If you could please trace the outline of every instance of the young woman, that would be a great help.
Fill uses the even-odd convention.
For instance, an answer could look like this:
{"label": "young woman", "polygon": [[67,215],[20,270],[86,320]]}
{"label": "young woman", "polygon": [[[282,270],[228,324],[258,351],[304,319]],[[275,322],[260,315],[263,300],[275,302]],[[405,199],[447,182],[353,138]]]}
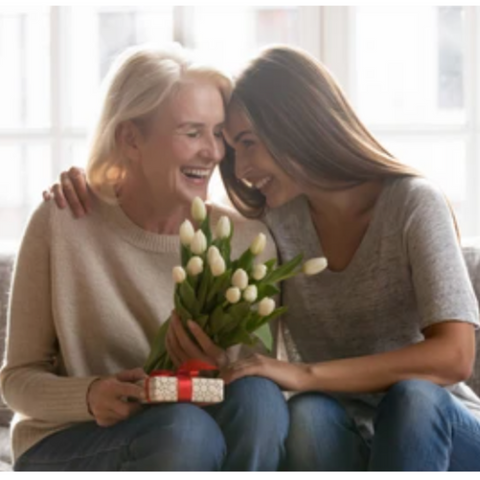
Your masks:
{"label": "young woman", "polygon": [[287,363],[257,354],[227,367],[223,376],[230,382],[253,375],[269,378],[285,389],[300,392],[289,401],[290,429],[287,444],[287,469],[298,470],[480,470],[480,399],[462,382],[470,376],[475,356],[474,330],[478,325],[478,306],[462,256],[454,216],[443,194],[414,170],[399,162],[377,142],[357,117],[327,69],[307,54],[285,46],[266,49],[246,68],[237,81],[227,113],[226,138],[231,150],[219,166],[230,198],[239,211],[249,218],[262,218],[272,231],[283,262],[302,250],[306,256],[327,256],[330,269],[307,282],[298,276],[283,285],[283,301],[291,307],[284,319],[302,362]]}
{"label": "young woman", "polygon": [[[113,68],[107,82],[104,103],[90,151],[87,175],[94,194],[91,199],[91,214],[82,222],[75,222],[69,212],[57,209],[53,204],[43,203],[33,214],[23,238],[16,264],[10,304],[6,359],[0,375],[2,392],[8,405],[17,413],[11,429],[15,470],[275,470],[282,459],[288,427],[288,408],[280,390],[272,381],[253,377],[226,388],[224,403],[204,408],[186,403],[140,406],[144,390],[134,383],[146,376],[141,368],[149,353],[151,339],[173,308],[172,267],[179,264],[179,226],[190,214],[190,206],[194,196],[206,197],[208,182],[215,167],[224,156],[223,135],[224,109],[231,92],[231,81],[220,72],[196,65],[179,47],[164,51],[143,48],[127,51]],[[178,359],[201,358],[222,367],[227,355],[217,347],[198,329],[190,328],[200,346],[191,342],[175,321],[169,338]],[[236,219],[235,251],[243,251],[259,231],[269,232],[263,224]],[[211,214],[214,223],[224,211],[212,205]],[[265,255],[275,255],[272,247]]]}

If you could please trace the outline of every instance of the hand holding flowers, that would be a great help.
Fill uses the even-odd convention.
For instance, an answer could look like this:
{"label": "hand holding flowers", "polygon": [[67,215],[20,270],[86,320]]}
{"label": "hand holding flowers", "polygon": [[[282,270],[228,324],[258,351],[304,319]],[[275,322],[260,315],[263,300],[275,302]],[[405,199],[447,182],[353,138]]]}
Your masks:
{"label": "hand holding flowers", "polygon": [[312,259],[301,266],[302,258],[301,254],[277,268],[275,258],[263,264],[254,262],[266,247],[266,236],[261,232],[238,259],[231,259],[231,242],[233,235],[233,225],[228,217],[222,216],[214,229],[215,239],[212,234],[209,217],[204,203],[197,196],[192,205],[192,218],[200,225],[196,231],[190,221],[185,220],[180,227],[181,257],[181,266],[173,267],[172,276],[176,285],[174,297],[175,313],[160,328],[153,342],[150,355],[144,367],[147,373],[159,369],[171,369],[188,358],[198,358],[220,366],[225,358],[225,349],[237,344],[254,345],[259,339],[270,350],[273,343],[268,323],[286,311],[286,307],[276,308],[273,297],[279,293],[277,283],[301,273],[313,275],[323,270],[327,264],[324,258]]}

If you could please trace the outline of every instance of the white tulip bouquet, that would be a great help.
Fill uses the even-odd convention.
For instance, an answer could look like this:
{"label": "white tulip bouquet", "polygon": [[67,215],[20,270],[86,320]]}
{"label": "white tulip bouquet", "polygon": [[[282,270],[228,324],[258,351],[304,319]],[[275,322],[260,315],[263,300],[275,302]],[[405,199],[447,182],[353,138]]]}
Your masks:
{"label": "white tulip bouquet", "polygon": [[[255,238],[249,248],[237,259],[231,260],[231,242],[233,235],[233,224],[227,216],[221,216],[214,230],[215,237],[212,236],[209,217],[205,205],[198,196],[192,203],[192,217],[199,226],[196,232],[190,220],[185,220],[180,227],[181,257],[181,266],[175,266],[172,273],[175,284],[174,303],[176,312],[185,326],[188,320],[195,321],[219,347],[226,349],[237,344],[253,345],[260,340],[269,351],[273,342],[269,325],[270,321],[284,313],[288,307],[277,307],[273,298],[279,291],[277,283],[301,273],[312,275],[317,274],[327,267],[326,258],[315,258],[306,262],[301,266],[303,255],[299,255],[283,265],[276,267],[276,258],[263,263],[255,263],[255,259],[266,247],[266,236],[261,233]],[[172,370],[174,366],[166,350],[165,341],[170,318],[160,328],[152,344],[151,351],[143,369],[148,373],[160,369]]]}

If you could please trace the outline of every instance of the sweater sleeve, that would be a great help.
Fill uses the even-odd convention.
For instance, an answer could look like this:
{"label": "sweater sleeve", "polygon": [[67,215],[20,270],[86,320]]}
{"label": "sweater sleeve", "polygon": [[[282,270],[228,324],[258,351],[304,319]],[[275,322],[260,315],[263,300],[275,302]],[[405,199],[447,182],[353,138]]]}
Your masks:
{"label": "sweater sleeve", "polygon": [[75,422],[93,420],[88,410],[86,400],[87,388],[96,377],[79,378],[60,376],[56,373],[55,360],[59,353],[55,327],[55,321],[52,309],[52,288],[50,263],[51,219],[53,205],[42,204],[32,215],[23,237],[15,265],[8,312],[6,351],[0,375],[0,383],[4,398],[11,409],[24,416],[48,422]]}

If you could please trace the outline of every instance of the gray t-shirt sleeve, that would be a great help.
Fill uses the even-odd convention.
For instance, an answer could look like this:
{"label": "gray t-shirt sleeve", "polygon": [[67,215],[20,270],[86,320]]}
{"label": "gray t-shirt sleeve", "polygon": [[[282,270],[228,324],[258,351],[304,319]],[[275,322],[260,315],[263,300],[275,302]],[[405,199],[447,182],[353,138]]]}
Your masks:
{"label": "gray t-shirt sleeve", "polygon": [[421,329],[442,321],[453,320],[469,322],[478,326],[478,304],[469,277],[454,224],[452,213],[443,193],[431,184],[423,181],[417,181],[412,185],[412,189],[406,199],[404,231],[404,245],[409,263],[419,313]]}

